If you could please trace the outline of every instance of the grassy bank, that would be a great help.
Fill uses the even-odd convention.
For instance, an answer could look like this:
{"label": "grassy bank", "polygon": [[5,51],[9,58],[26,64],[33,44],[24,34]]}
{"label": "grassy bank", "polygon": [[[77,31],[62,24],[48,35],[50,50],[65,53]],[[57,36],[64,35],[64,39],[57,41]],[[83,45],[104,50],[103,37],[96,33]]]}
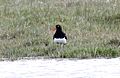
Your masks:
{"label": "grassy bank", "polygon": [[[0,0],[0,58],[9,58],[28,57],[47,56],[51,57],[70,58],[88,58],[107,57],[116,57],[120,56],[120,4],[119,6],[120,2],[119,0]],[[68,43],[62,48],[61,49],[59,45],[53,44],[52,38],[53,34],[50,30],[52,26],[53,27],[57,24],[61,24],[68,37]]]}

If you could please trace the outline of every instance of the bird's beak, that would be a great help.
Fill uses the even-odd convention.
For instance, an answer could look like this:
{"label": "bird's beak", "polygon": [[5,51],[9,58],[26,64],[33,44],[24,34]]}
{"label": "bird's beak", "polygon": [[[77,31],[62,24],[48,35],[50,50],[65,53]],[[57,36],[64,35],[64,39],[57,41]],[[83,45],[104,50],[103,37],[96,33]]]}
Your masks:
{"label": "bird's beak", "polygon": [[51,27],[50,31],[51,29],[51,32],[55,32],[56,30],[56,28],[55,27]]}

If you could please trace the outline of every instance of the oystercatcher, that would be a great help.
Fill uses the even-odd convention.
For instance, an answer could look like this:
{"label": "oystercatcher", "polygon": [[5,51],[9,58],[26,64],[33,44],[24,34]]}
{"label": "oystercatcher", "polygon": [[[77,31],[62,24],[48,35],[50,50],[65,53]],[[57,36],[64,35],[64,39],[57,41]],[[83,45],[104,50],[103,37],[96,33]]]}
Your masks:
{"label": "oystercatcher", "polygon": [[56,24],[56,31],[53,37],[54,43],[61,44],[66,44],[67,42],[66,43],[67,38],[66,34],[62,31],[62,27],[58,24],[57,26]]}

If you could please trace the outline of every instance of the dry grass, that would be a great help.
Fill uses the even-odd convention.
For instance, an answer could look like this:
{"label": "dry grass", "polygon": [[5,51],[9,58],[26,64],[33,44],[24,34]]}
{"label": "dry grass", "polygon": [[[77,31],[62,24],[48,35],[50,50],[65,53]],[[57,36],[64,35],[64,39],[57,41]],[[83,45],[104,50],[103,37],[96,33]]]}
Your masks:
{"label": "dry grass", "polygon": [[[119,49],[120,43],[120,4],[119,6],[120,1],[118,0],[48,0],[0,0],[0,53],[0,57],[3,58],[9,58],[28,57],[45,56],[54,57],[71,58],[69,57],[76,58],[74,57],[81,58],[86,58],[107,57],[116,57],[120,56],[120,47]],[[56,25],[57,24],[61,24],[68,37],[68,44],[63,47],[65,48],[61,50],[59,46],[54,44],[53,45],[52,38],[53,33],[51,33],[50,28]]]}

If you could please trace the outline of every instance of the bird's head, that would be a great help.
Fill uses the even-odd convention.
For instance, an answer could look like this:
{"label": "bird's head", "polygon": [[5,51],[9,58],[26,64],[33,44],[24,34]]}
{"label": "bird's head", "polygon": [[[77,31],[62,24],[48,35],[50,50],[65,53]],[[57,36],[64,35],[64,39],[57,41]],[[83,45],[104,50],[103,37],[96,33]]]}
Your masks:
{"label": "bird's head", "polygon": [[56,30],[58,30],[62,31],[62,27],[58,24],[57,26],[56,24]]}
{"label": "bird's head", "polygon": [[51,32],[55,33],[57,31],[62,31],[62,27],[58,24],[58,25],[55,26],[57,27],[52,27],[50,28]]}

